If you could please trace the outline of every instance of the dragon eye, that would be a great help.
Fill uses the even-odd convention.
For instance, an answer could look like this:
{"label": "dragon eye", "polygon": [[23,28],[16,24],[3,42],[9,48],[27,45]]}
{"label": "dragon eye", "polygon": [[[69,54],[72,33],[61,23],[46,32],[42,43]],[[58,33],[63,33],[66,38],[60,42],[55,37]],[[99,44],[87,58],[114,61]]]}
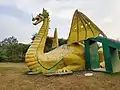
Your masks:
{"label": "dragon eye", "polygon": [[41,15],[43,14],[39,14],[39,16]]}

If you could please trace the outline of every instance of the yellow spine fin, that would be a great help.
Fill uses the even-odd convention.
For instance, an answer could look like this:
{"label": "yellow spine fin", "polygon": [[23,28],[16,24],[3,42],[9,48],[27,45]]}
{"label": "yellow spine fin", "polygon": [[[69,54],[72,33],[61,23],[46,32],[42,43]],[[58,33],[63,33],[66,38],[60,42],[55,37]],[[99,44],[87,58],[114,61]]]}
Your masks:
{"label": "yellow spine fin", "polygon": [[53,41],[52,44],[52,48],[56,48],[59,47],[58,38],[57,32],[57,28],[55,28]]}

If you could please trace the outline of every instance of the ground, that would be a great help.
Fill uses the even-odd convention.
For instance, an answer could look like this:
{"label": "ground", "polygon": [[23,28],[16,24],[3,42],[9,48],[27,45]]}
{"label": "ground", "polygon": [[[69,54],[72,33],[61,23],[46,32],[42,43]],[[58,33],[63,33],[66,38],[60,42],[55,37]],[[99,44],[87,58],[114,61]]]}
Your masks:
{"label": "ground", "polygon": [[28,70],[25,64],[23,63],[0,63],[0,90],[119,90],[120,86],[120,74],[116,74],[112,75],[101,72],[93,72],[94,75],[90,77],[88,77],[84,76],[85,71],[78,72],[72,75],[57,76],[53,76],[47,77],[40,74],[38,75],[25,75],[24,72]]}

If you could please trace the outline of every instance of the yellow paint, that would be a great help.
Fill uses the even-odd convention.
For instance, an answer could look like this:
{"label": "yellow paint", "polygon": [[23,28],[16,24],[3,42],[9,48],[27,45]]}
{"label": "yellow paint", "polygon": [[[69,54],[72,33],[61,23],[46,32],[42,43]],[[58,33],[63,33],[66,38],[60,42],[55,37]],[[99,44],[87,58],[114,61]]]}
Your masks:
{"label": "yellow paint", "polygon": [[68,40],[67,44],[65,44],[59,47],[58,46],[58,41],[57,30],[55,30],[54,36],[53,47],[58,47],[48,53],[43,53],[44,51],[45,44],[49,28],[49,24],[50,20],[49,21],[49,16],[48,12],[44,9],[43,8],[43,12],[32,19],[34,22],[36,19],[36,22],[32,24],[36,25],[42,22],[44,22],[43,23],[40,29],[33,42],[29,48],[26,54],[26,60],[25,60],[28,67],[30,69],[33,71],[44,72],[46,72],[50,70],[62,71],[63,70],[72,71],[81,70],[85,68],[85,61],[84,56],[85,52],[84,49],[84,45],[80,43],[82,41],[92,37],[97,37],[101,32],[99,28],[83,14],[77,10],[75,12],[72,21],[70,32],[68,39]]}
{"label": "yellow paint", "polygon": [[77,42],[80,42],[89,38],[94,38],[98,36],[99,34],[103,34],[102,35],[104,34],[100,32],[102,32],[89,18],[81,12],[80,12],[77,10],[76,10],[73,16],[72,22],[70,30],[70,34],[69,35],[67,44],[69,45],[69,44]]}
{"label": "yellow paint", "polygon": [[58,38],[57,32],[57,28],[55,28],[54,36],[52,46],[52,48],[55,48],[59,47]]}

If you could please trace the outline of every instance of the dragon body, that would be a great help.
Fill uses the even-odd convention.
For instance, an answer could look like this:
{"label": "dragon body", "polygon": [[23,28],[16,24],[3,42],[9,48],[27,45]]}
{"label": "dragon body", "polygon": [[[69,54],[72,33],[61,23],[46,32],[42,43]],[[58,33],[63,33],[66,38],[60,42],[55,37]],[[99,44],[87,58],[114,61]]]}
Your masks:
{"label": "dragon body", "polygon": [[[78,10],[75,11],[72,22],[70,33],[69,35],[67,44],[61,45],[63,46],[58,47],[58,43],[57,36],[56,38],[54,33],[54,36],[55,38],[53,47],[55,47],[55,49],[47,53],[44,53],[44,49],[46,40],[48,33],[50,20],[49,19],[49,15],[48,13],[44,8],[42,14],[40,14],[33,18],[32,21],[36,21],[36,22],[32,24],[36,25],[40,23],[40,22],[44,22],[43,23],[40,29],[33,42],[29,48],[26,54],[25,61],[29,69],[34,72],[43,72],[54,71],[65,72],[72,71],[81,70],[85,69],[85,61],[84,56],[85,54],[84,49],[84,45],[80,42],[85,40],[88,38],[95,37],[102,33],[101,32],[90,20],[85,17],[79,18],[81,14],[81,12],[78,12]],[[87,31],[88,29],[87,33],[87,37],[85,35],[84,37],[86,29]],[[102,56],[102,52],[98,53]],[[88,27],[84,28],[84,26],[85,25]],[[92,26],[88,25],[91,23]],[[93,34],[94,32],[94,36]]]}

